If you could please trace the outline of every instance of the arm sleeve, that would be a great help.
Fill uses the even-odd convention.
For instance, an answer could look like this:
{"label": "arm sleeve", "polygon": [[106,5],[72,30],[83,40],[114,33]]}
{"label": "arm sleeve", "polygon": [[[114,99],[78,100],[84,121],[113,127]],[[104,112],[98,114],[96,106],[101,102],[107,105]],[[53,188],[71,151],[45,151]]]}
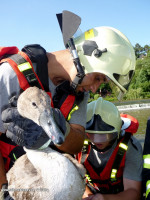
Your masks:
{"label": "arm sleeve", "polygon": [[68,122],[71,124],[77,124],[83,126],[85,129],[86,124],[86,120],[87,104],[89,96],[89,94],[87,91],[84,95],[84,98],[82,102],[80,102],[79,106],[78,104],[79,108],[79,109],[72,114],[71,117],[70,121]]}
{"label": "arm sleeve", "polygon": [[124,167],[123,177],[132,180],[137,181],[141,181],[142,179],[142,172],[143,164],[142,151],[142,147],[140,143],[136,138],[132,136],[130,142],[129,140],[128,149],[126,153],[125,168]]}
{"label": "arm sleeve", "polygon": [[1,113],[3,110],[8,104],[10,98],[15,95],[19,94],[20,90],[20,88],[19,84],[18,79],[14,71],[11,66],[7,63],[4,63],[0,65],[0,132],[4,133],[5,131],[5,129],[4,129],[1,117]]}

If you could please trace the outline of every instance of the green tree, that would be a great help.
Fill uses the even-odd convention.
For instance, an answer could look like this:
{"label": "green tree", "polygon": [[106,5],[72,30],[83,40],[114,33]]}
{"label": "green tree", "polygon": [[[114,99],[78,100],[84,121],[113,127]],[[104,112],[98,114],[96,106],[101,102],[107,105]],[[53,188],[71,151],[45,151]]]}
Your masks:
{"label": "green tree", "polygon": [[150,46],[149,45],[145,45],[144,48],[145,53],[147,54],[150,50]]}
{"label": "green tree", "polygon": [[145,48],[141,47],[142,46],[138,43],[137,42],[134,48],[136,57],[137,58],[139,58],[141,54],[142,51],[143,53],[143,49]]}

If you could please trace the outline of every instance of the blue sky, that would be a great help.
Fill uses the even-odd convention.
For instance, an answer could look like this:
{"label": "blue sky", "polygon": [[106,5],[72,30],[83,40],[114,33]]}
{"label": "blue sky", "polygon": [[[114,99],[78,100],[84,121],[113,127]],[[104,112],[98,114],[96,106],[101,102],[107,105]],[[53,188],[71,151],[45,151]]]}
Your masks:
{"label": "blue sky", "polygon": [[12,0],[4,1],[0,0],[1,7],[0,12],[0,46],[16,46],[20,49],[27,44],[34,44],[36,43],[42,45],[48,52],[64,49],[64,46],[61,33],[59,27],[56,16],[56,13],[60,13],[64,10],[68,10],[75,13],[81,17],[82,19],[80,27],[82,31],[98,26],[111,26],[118,29],[126,35],[131,42],[133,46],[138,43],[142,46],[146,45],[146,44],[150,45],[150,17],[149,13],[150,7],[150,0],[92,0],[94,1],[86,0],[74,0],[76,1],[68,0],[27,0],[23,1],[17,0],[10,1]]}

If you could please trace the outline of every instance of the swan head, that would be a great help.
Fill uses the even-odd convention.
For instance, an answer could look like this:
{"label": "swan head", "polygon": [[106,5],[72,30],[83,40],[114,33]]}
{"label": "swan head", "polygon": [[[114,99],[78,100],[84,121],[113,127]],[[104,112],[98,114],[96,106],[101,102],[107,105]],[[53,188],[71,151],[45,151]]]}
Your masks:
{"label": "swan head", "polygon": [[49,137],[54,143],[54,144],[61,145],[64,141],[65,139],[63,134],[59,128],[55,120],[55,118],[53,110],[51,106],[51,100],[47,93],[43,90],[36,87],[29,87],[19,96],[17,104],[17,108],[20,115],[24,117],[32,120],[44,129],[44,130]]}

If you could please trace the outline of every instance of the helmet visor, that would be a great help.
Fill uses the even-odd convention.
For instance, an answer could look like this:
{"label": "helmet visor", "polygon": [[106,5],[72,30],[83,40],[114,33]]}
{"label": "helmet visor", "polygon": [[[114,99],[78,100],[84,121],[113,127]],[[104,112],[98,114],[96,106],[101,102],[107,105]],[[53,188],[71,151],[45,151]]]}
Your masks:
{"label": "helmet visor", "polygon": [[105,123],[99,114],[94,114],[91,120],[86,123],[86,132],[94,134],[94,133],[98,134],[96,133],[103,134],[104,132],[107,133],[113,133],[115,131],[115,127],[109,124]]}
{"label": "helmet visor", "polygon": [[[125,75],[121,75],[116,73],[113,73],[113,76],[114,78],[119,84],[120,85],[126,90],[128,90],[129,86],[133,76],[134,72],[135,71],[131,70]],[[114,83],[113,80],[110,80],[109,82],[110,88],[111,86],[112,91],[117,97],[119,101],[122,99],[125,92],[122,90],[121,89],[121,88]]]}
{"label": "helmet visor", "polygon": [[116,131],[115,133],[100,134],[87,133],[87,137],[89,138],[91,142],[96,143],[103,143],[111,141],[115,139],[115,137],[116,139],[118,135]]}
{"label": "helmet visor", "polygon": [[134,72],[135,71],[131,70],[125,75],[121,75],[116,73],[113,73],[113,75],[117,82],[127,90],[128,90],[128,88],[132,79]]}
{"label": "helmet visor", "polygon": [[108,80],[110,81],[108,82],[113,94],[116,96],[119,101],[121,101],[123,99],[124,93],[112,80]]}

